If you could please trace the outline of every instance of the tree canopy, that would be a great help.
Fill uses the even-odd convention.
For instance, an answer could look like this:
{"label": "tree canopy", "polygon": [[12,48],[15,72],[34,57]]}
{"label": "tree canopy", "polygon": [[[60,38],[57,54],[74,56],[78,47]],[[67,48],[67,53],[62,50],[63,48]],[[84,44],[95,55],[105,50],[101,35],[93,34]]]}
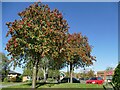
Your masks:
{"label": "tree canopy", "polygon": [[[8,51],[12,61],[14,62],[14,66],[20,65],[21,67],[22,62],[25,63],[29,62],[29,60],[31,60],[34,66],[33,73],[35,74],[32,76],[36,76],[36,69],[42,57],[47,56],[51,56],[55,61],[58,60],[58,62],[61,62],[59,58],[64,56],[64,47],[66,43],[66,35],[68,32],[68,27],[69,29],[67,22],[63,17],[61,11],[60,13],[58,9],[50,10],[50,9],[48,5],[45,5],[40,2],[36,3],[31,5],[23,11],[17,14],[21,17],[21,19],[13,21],[14,22],[7,22],[6,25],[8,26],[9,30],[6,36],[11,35],[11,37],[7,44],[5,49]],[[36,77],[33,77],[34,81]],[[35,85],[32,86],[35,87]],[[33,59],[30,59],[31,58]],[[35,81],[34,82],[35,84]]]}
{"label": "tree canopy", "polygon": [[[51,10],[48,5],[45,5],[40,2],[38,2],[31,5],[23,11],[17,14],[21,17],[19,18],[21,19],[15,20],[12,22],[7,22],[6,25],[7,25],[9,30],[8,31],[6,35],[7,38],[10,34],[11,38],[8,41],[5,49],[9,52],[8,56],[9,54],[11,57],[11,61],[13,61],[15,67],[16,66],[21,66],[23,63],[26,64],[30,63],[31,66],[31,63],[33,67],[32,82],[32,87],[35,88],[37,71],[38,71],[38,68],[43,61],[42,59],[46,57],[51,59],[49,60],[53,60],[49,62],[54,62],[53,66],[60,66],[65,64],[62,64],[68,62],[66,63],[70,64],[70,70],[72,70],[74,67],[80,67],[92,65],[94,63],[91,61],[95,60],[95,56],[94,58],[91,54],[92,49],[88,42],[88,40],[86,36],[82,36],[81,33],[79,33],[69,34],[68,31],[69,27],[67,22],[63,17],[62,13],[57,9]],[[72,75],[72,71],[71,71],[71,75]]]}
{"label": "tree canopy", "polygon": [[51,55],[55,59],[59,54],[57,53],[61,53],[65,44],[65,42],[64,42],[66,37],[65,37],[68,30],[68,25],[65,19],[63,19],[62,13],[60,13],[57,9],[51,10],[50,9],[48,6],[49,5],[44,5],[41,3],[35,3],[27,8],[23,11],[18,14],[21,18],[20,20],[15,20],[14,22],[10,22],[6,23],[9,29],[9,30],[6,36],[11,35],[11,37],[6,46],[6,50],[10,53],[8,54],[11,55],[11,59],[17,64],[17,63],[22,61],[21,60],[23,57],[26,63],[26,57],[31,57],[32,55],[32,59],[39,56],[40,58],[44,56]]}
{"label": "tree canopy", "polygon": [[[68,34],[67,39],[67,43],[66,48],[67,46],[66,51],[66,59],[68,63],[70,66],[70,72],[71,80],[72,78],[72,74],[74,67],[83,67],[92,65],[94,60],[95,60],[95,57],[91,55],[92,48],[91,47],[89,44],[88,39],[86,36],[82,36],[82,34],[80,33],[75,33],[73,34]],[[72,83],[72,79],[71,81],[71,83]]]}

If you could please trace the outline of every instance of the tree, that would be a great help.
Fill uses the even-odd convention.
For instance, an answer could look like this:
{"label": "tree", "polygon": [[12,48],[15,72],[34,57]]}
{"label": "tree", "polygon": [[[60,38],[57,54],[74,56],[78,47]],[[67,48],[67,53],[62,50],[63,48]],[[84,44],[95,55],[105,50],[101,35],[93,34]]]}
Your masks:
{"label": "tree", "polygon": [[44,82],[46,82],[47,78],[48,70],[50,66],[49,62],[50,63],[51,63],[50,60],[49,61],[47,57],[43,57],[40,64],[40,69],[42,70],[44,78]]}
{"label": "tree", "polygon": [[[23,61],[23,63],[27,63],[30,61],[33,65],[32,85],[32,88],[35,88],[36,84],[36,81],[37,69],[42,57],[43,58],[45,55],[46,57],[50,56],[56,61],[60,58],[64,56],[64,49],[66,42],[66,35],[68,31],[68,27],[69,29],[67,22],[63,17],[61,12],[58,12],[60,11],[56,9],[52,10],[47,6],[49,5],[43,5],[43,4],[39,2],[31,5],[23,11],[17,14],[19,15],[21,19],[6,23],[9,29],[8,34],[7,32],[6,36],[11,35],[11,37],[6,46],[6,50],[10,53],[8,55],[12,56],[11,57],[11,61],[13,61],[15,66],[19,65],[20,66],[21,66]],[[28,59],[29,58],[31,59]]]}
{"label": "tree", "polygon": [[66,47],[67,47],[66,51],[66,55],[67,59],[66,59],[70,66],[70,81],[72,84],[72,73],[74,68],[77,67],[75,68],[79,67],[83,67],[88,66],[93,64],[93,62],[91,61],[95,60],[95,57],[91,56],[91,51],[92,51],[91,47],[88,42],[88,38],[86,36],[82,36],[81,33],[75,33],[73,34],[68,34],[68,38]]}
{"label": "tree", "polygon": [[6,78],[8,74],[10,67],[9,65],[10,63],[9,59],[6,57],[4,53],[0,52],[0,58],[1,56],[0,61],[0,72],[2,75],[2,80],[3,82],[4,78]]}
{"label": "tree", "polygon": [[70,76],[69,72],[64,72],[66,77],[70,77]]}
{"label": "tree", "polygon": [[[32,79],[32,74],[33,68],[32,67],[33,65],[29,63],[25,66],[27,67],[25,69],[24,67],[23,76],[25,75],[26,76],[30,76]],[[36,77],[37,81],[39,78],[45,78],[43,77],[43,73],[40,68],[39,70],[38,68],[37,73],[37,77],[36,75],[37,79]]]}
{"label": "tree", "polygon": [[39,68],[37,75],[37,76],[40,80],[44,78],[44,74],[42,70],[40,69]]}
{"label": "tree", "polygon": [[[120,62],[117,67],[115,68],[115,72],[114,72],[113,78],[112,78],[112,82],[113,82],[116,88],[118,88],[118,90],[120,89]],[[117,90],[117,89],[116,89]]]}
{"label": "tree", "polygon": [[60,74],[59,70],[51,70],[51,68],[48,72],[48,77],[57,78],[58,78]]}
{"label": "tree", "polygon": [[93,75],[95,75],[93,70],[91,70],[87,72],[87,76],[88,78],[93,77],[95,76]]}
{"label": "tree", "polygon": [[113,67],[108,67],[107,66],[106,71],[110,71],[113,70]]}
{"label": "tree", "polygon": [[28,67],[30,68],[26,67],[23,72],[23,75],[32,77],[32,68]]}
{"label": "tree", "polygon": [[49,69],[54,70],[58,70],[66,66],[63,64],[65,63],[61,62],[58,63],[51,59],[52,58],[46,57],[44,56],[41,60],[40,64],[39,65],[40,69],[43,71],[44,77],[44,82],[46,82]]}
{"label": "tree", "polygon": [[[60,63],[58,64],[57,62],[53,62],[55,61],[51,59],[44,56],[45,57],[41,58],[40,64],[38,65],[37,76],[37,81],[39,77],[40,78],[44,78],[44,82],[48,81],[47,80],[47,76],[49,73],[49,71],[51,75],[51,71],[52,69],[52,74],[54,74],[54,72],[55,72],[64,67],[65,67],[64,63]],[[26,67],[24,70],[23,75],[27,75],[32,76],[32,72],[30,72],[34,70],[32,70],[33,68],[32,69],[33,65],[31,62],[28,62],[25,67]],[[50,68],[50,72],[49,70]],[[57,65],[56,66],[56,64],[57,64]]]}

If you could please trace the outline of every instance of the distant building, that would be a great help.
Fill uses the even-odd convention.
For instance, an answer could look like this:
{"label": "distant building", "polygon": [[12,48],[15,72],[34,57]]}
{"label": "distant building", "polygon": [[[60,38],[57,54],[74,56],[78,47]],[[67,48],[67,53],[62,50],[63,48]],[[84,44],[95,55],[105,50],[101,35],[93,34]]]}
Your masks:
{"label": "distant building", "polygon": [[[12,81],[16,81],[16,78],[20,76],[21,74],[14,71],[8,70],[10,71],[7,71],[6,75],[2,73],[1,69],[0,72],[0,80],[3,81],[4,79],[4,78],[8,78],[8,80]],[[8,77],[6,77],[6,76],[7,76]]]}
{"label": "distant building", "polygon": [[108,71],[99,71],[97,72],[97,76],[99,76],[103,78],[105,80],[112,80],[112,76],[114,75],[114,70],[110,70]]}
{"label": "distant building", "polygon": [[31,79],[31,77],[30,76],[24,75],[22,79],[22,82],[30,81]]}
{"label": "distant building", "polygon": [[11,71],[11,69],[8,73],[8,77],[16,77],[21,75],[21,74],[14,71]]}
{"label": "distant building", "polygon": [[16,78],[20,76],[21,74],[14,71],[10,71],[12,70],[9,71],[7,77],[8,75],[8,79],[10,79],[12,81],[16,81]]}

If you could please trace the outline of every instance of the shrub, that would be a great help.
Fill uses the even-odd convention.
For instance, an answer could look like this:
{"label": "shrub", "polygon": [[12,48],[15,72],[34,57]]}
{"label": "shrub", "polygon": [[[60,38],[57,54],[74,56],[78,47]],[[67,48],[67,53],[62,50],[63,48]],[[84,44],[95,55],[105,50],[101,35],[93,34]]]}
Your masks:
{"label": "shrub", "polygon": [[49,82],[51,82],[56,81],[52,78],[48,78],[47,81]]}
{"label": "shrub", "polygon": [[4,82],[9,82],[8,78],[6,78],[8,77],[4,78]]}
{"label": "shrub", "polygon": [[116,88],[120,88],[120,62],[117,67],[115,69],[114,75],[112,79],[112,81]]}
{"label": "shrub", "polygon": [[22,80],[22,76],[17,76],[16,78],[16,82],[21,82]]}
{"label": "shrub", "polygon": [[25,82],[29,82],[32,83],[32,80],[28,80]]}

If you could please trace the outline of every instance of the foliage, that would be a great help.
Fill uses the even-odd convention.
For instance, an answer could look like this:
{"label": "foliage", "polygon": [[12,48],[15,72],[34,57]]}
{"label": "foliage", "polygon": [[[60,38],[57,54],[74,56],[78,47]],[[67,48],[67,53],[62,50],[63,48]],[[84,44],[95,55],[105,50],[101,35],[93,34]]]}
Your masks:
{"label": "foliage", "polygon": [[107,66],[106,71],[113,70],[113,67],[108,67]]}
{"label": "foliage", "polygon": [[5,82],[9,82],[9,81],[7,77],[5,77],[3,81]]}
{"label": "foliage", "polygon": [[95,57],[91,55],[92,48],[91,47],[88,42],[88,38],[86,36],[82,36],[81,33],[76,33],[72,34],[68,34],[67,38],[66,53],[66,60],[67,62],[70,66],[70,75],[71,79],[70,80],[72,84],[72,73],[74,68],[77,67],[75,68],[89,66],[93,64],[93,60],[95,60]]}
{"label": "foliage", "polygon": [[91,68],[89,71],[85,71],[81,73],[80,72],[80,77],[83,79],[88,79],[95,76],[94,72]]}
{"label": "foliage", "polygon": [[5,55],[5,54],[0,52],[0,61],[1,59],[0,64],[0,72],[2,75],[2,80],[3,82],[4,78],[6,78],[10,68],[10,64],[9,66],[10,62],[10,60],[8,60],[8,59]]}
{"label": "foliage", "polygon": [[67,58],[67,62],[71,63],[75,66],[73,67],[84,67],[85,65],[89,66],[90,65],[94,63],[91,61],[95,60],[95,57],[91,56],[91,53],[92,49],[88,42],[88,38],[86,36],[82,36],[81,33],[75,33],[73,34],[68,34],[67,47],[67,56],[66,54]]}
{"label": "foliage", "polygon": [[[62,61],[61,62],[59,61],[59,63],[57,61],[54,61],[51,57],[46,57],[45,55],[43,58],[42,57],[39,65],[39,67],[45,70],[45,69],[52,69],[55,70],[56,69],[59,70],[59,69],[62,69],[63,67],[65,67],[65,63]],[[62,58],[61,59],[62,59]],[[58,59],[59,60],[59,59]],[[56,64],[57,64],[57,65]]]}
{"label": "foliage", "polygon": [[31,78],[32,74],[32,69],[30,67],[26,67],[23,72],[23,76],[30,76]]}
{"label": "foliage", "polygon": [[53,78],[58,78],[60,74],[59,70],[49,70],[48,73],[48,77],[53,77],[51,78],[55,77]]}
{"label": "foliage", "polygon": [[[52,77],[55,78],[53,77],[57,78],[60,74],[59,70],[55,69],[57,70],[49,69],[48,72],[48,77]],[[24,76],[28,75],[26,76],[32,76],[32,71],[31,73],[32,69],[33,68],[28,68],[26,67],[23,72],[23,76],[26,75]],[[40,69],[42,68],[38,69],[37,77],[40,77],[38,78],[43,79],[44,78],[44,74],[42,70]]]}
{"label": "foliage", "polygon": [[120,88],[120,62],[117,67],[116,66],[115,70],[112,81],[114,84],[116,88]]}
{"label": "foliage", "polygon": [[22,74],[21,76],[17,76],[16,78],[16,82],[22,82]]}
{"label": "foliage", "polygon": [[38,71],[38,72],[37,76],[41,78],[44,78],[43,71],[42,72],[40,68]]}
{"label": "foliage", "polygon": [[[8,56],[9,54],[11,57],[11,61],[13,61],[14,66],[21,66],[22,64],[22,63],[26,64],[29,62],[33,64],[33,80],[35,84],[36,72],[36,70],[38,65],[40,62],[42,57],[47,56],[51,56],[55,63],[61,63],[61,57],[65,56],[64,55],[64,50],[66,42],[66,35],[68,31],[68,26],[67,21],[63,18],[62,14],[58,9],[50,10],[49,6],[43,4],[39,2],[34,4],[31,5],[23,11],[17,14],[19,15],[21,19],[6,23],[7,27],[8,25],[9,30],[6,35],[8,38],[8,35],[11,35],[11,37],[6,45],[6,47],[5,49],[9,52]],[[34,85],[36,84],[32,85],[35,87]]]}
{"label": "foliage", "polygon": [[64,72],[66,77],[70,77],[70,76],[69,72]]}
{"label": "foliage", "polygon": [[48,6],[49,5],[44,5],[41,3],[35,3],[27,8],[23,11],[18,14],[21,18],[20,20],[15,20],[14,22],[10,22],[6,23],[9,29],[9,30],[6,36],[11,35],[11,37],[6,46],[6,50],[10,53],[8,54],[11,55],[11,59],[13,60],[15,65],[16,65],[22,61],[23,58],[24,62],[27,62],[26,59],[29,55],[30,58],[31,56],[33,60],[39,56],[41,59],[41,57],[51,55],[56,61],[56,57],[58,57],[60,52],[62,55],[63,47],[65,44],[64,40],[65,38],[65,34],[67,33],[68,29],[68,25],[66,21],[65,19],[64,21],[62,14],[56,9],[55,8],[52,12],[50,9]]}
{"label": "foliage", "polygon": [[93,75],[95,75],[93,70],[91,70],[87,72],[87,77],[90,78],[95,76]]}
{"label": "foliage", "polygon": [[94,63],[91,61],[95,60],[95,57],[91,56],[91,52],[92,50],[90,45],[89,45],[87,37],[81,35],[81,33],[68,34],[68,31],[69,27],[67,22],[63,17],[62,13],[57,9],[51,10],[50,9],[48,5],[45,5],[39,2],[31,5],[23,11],[17,14],[19,15],[21,19],[6,23],[9,29],[6,35],[8,38],[9,34],[11,37],[6,45],[6,49],[11,57],[11,61],[13,61],[14,67],[24,65],[21,63],[32,65],[33,67],[33,80],[35,84],[35,82],[37,73],[39,65],[42,63],[42,58],[47,57],[48,60],[51,60],[46,63],[45,61],[44,63],[46,66],[48,62],[53,64],[52,68],[57,66],[58,68],[59,69],[64,66],[66,62],[69,64],[70,64],[70,70],[71,70],[75,67],[82,67],[91,65]]}
{"label": "foliage", "polygon": [[51,82],[55,82],[55,79],[53,78],[48,78],[47,81],[48,82],[53,83]]}

